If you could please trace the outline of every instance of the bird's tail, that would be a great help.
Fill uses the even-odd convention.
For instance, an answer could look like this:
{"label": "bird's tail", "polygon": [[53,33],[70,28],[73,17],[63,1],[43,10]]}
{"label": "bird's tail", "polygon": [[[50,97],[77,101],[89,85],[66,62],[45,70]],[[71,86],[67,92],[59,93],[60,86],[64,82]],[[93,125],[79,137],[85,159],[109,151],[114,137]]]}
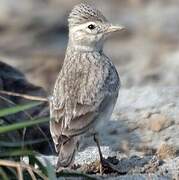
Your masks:
{"label": "bird's tail", "polygon": [[59,144],[57,148],[58,154],[57,169],[61,168],[62,167],[69,167],[73,164],[76,151],[78,147],[78,145],[79,137],[75,136],[76,137],[69,137],[62,135],[61,136],[59,139]]}

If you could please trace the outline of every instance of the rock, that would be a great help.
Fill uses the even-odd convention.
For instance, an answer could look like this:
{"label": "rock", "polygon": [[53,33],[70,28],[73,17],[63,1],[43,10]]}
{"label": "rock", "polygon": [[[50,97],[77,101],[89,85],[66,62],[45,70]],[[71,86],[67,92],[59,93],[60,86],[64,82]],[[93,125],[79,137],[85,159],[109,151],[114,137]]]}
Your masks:
{"label": "rock", "polygon": [[177,150],[175,146],[163,143],[163,144],[160,145],[157,151],[157,156],[161,159],[166,159],[175,158],[177,154]]}
{"label": "rock", "polygon": [[172,126],[173,121],[168,119],[167,118],[167,117],[161,114],[152,114],[150,118],[147,119],[148,123],[147,125],[149,130],[151,130],[155,132],[158,132],[170,126],[171,124]]}
{"label": "rock", "polygon": [[179,157],[175,157],[177,158],[172,159],[174,158],[166,160],[164,164],[160,167],[159,168],[158,172],[157,173],[158,175],[161,174],[169,179],[173,179],[178,180],[179,178]]}
{"label": "rock", "polygon": [[[142,146],[149,149],[158,149],[159,145],[164,142],[168,144],[172,144],[177,147],[179,146],[179,133],[178,128],[179,118],[178,120],[179,112],[179,99],[178,97],[179,87],[171,86],[173,87],[146,87],[126,89],[121,89],[119,93],[119,97],[111,120],[104,125],[102,133],[104,144],[109,144],[109,138],[112,141],[111,146],[115,149],[121,149],[122,143],[124,140],[127,141],[131,151],[141,149]],[[115,127],[116,129],[117,135],[113,136],[109,134],[104,135],[106,133],[105,129],[111,129]]]}

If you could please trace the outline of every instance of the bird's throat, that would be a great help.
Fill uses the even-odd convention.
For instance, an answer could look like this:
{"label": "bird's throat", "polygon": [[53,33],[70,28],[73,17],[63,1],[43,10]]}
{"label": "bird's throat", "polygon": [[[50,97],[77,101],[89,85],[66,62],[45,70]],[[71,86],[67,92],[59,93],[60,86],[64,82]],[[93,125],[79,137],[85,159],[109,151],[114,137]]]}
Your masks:
{"label": "bird's throat", "polygon": [[69,46],[66,48],[74,51],[83,53],[87,52],[91,53],[89,52],[96,52],[101,54],[103,52],[103,48],[99,47],[94,47],[82,45],[72,45],[74,46]]}
{"label": "bird's throat", "polygon": [[73,50],[80,51],[87,51],[92,52],[93,51],[97,51],[95,47],[93,47],[82,45],[76,45],[72,47],[75,49]]}

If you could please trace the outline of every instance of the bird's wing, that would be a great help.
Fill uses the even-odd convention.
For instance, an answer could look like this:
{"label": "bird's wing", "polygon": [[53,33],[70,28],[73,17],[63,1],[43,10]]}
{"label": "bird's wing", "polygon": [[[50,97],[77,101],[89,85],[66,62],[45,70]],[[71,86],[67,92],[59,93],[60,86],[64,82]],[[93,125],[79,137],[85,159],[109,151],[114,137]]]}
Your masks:
{"label": "bird's wing", "polygon": [[[62,132],[67,132],[66,130],[68,129],[68,133],[72,128],[75,135],[75,128],[77,133],[81,129],[83,129],[93,122],[96,116],[98,116],[98,110],[102,101],[104,101],[106,97],[112,95],[113,89],[108,88],[109,83],[111,83],[113,78],[115,79],[114,84],[116,90],[118,90],[118,85],[119,81],[117,72],[110,72],[114,70],[113,68],[111,71],[111,63],[105,64],[99,63],[94,66],[85,62],[85,66],[75,68],[73,63],[73,67],[67,66],[69,67],[63,67],[55,85],[53,97],[51,103],[51,107],[50,109],[51,113],[51,117],[55,119],[54,123],[58,123],[58,133],[60,128]],[[115,78],[111,76],[111,73],[114,74]],[[79,62],[75,62],[79,67]],[[112,85],[111,88],[114,88]]]}

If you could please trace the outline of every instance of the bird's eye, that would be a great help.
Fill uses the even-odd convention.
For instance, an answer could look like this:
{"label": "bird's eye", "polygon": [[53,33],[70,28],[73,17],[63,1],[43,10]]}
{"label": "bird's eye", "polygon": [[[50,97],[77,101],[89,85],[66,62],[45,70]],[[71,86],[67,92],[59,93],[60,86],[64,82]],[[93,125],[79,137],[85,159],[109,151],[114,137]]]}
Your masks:
{"label": "bird's eye", "polygon": [[95,26],[92,24],[91,24],[87,27],[91,30],[95,29]]}

